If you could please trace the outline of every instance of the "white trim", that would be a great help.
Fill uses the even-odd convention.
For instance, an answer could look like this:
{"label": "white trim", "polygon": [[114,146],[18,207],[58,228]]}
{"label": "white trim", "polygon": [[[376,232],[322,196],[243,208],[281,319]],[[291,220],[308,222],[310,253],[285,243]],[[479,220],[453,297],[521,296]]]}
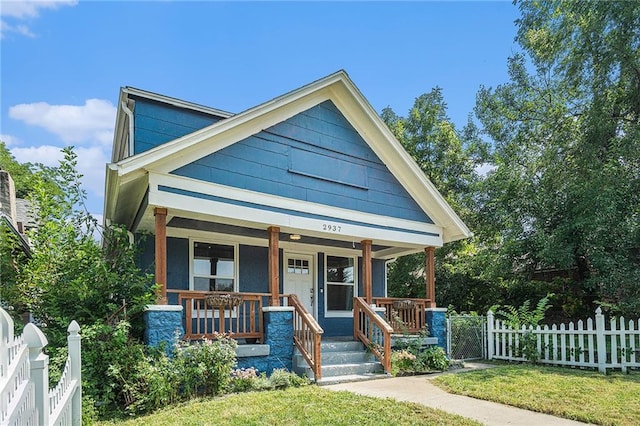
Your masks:
{"label": "white trim", "polygon": [[158,311],[175,312],[182,311],[184,306],[180,305],[146,305],[144,309],[144,311]]}
{"label": "white trim", "polygon": [[428,312],[447,312],[448,310],[448,308],[425,308],[425,311]]}
{"label": "white trim", "polygon": [[222,223],[229,223],[256,228],[260,228],[264,225],[279,226],[282,232],[302,233],[310,236],[348,241],[360,241],[364,239],[374,239],[378,245],[396,245],[400,243],[408,247],[442,246],[442,237],[385,229],[368,227],[363,225],[347,224],[340,223],[341,229],[340,233],[327,232],[322,230],[327,221],[319,219],[301,217],[285,213],[261,210],[257,208],[228,204],[221,202],[202,199],[157,190],[157,184],[151,184],[149,194],[149,206],[163,206],[174,211],[173,216],[190,217],[200,215],[214,221],[216,217],[228,219]]}
{"label": "white trim", "polygon": [[376,225],[429,233],[442,234],[442,228],[436,225],[422,222],[367,213],[300,200],[217,184],[176,175],[149,172],[149,186],[155,189],[160,185],[183,190],[205,194],[214,195],[218,197],[277,208],[324,216]]}
{"label": "white trim", "polygon": [[336,255],[332,253],[324,253],[323,265],[324,281],[324,318],[353,318],[353,310],[349,311],[336,311],[338,310],[330,311],[328,307],[327,299],[328,295],[328,284],[337,285],[350,285],[347,283],[330,283],[327,278],[327,259],[329,256],[351,258],[354,262],[353,269],[354,267],[353,297],[358,297],[358,282],[359,256],[340,256]]}
{"label": "white trim", "polygon": [[295,309],[294,307],[282,306],[266,306],[268,307],[263,307],[262,310],[264,312],[285,312],[289,311],[293,312]]}

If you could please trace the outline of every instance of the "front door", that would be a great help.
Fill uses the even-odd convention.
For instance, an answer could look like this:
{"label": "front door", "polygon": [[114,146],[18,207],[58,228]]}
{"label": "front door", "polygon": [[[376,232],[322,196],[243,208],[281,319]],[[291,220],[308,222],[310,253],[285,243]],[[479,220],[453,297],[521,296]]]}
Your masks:
{"label": "front door", "polygon": [[290,253],[285,254],[283,294],[295,294],[311,314],[314,315],[314,303],[315,299],[314,290],[314,278],[313,255]]}

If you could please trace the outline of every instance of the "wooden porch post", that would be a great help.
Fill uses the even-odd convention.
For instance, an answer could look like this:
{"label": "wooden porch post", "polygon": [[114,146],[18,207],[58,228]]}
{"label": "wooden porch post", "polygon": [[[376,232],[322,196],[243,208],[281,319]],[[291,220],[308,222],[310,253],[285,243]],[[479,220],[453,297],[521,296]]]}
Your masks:
{"label": "wooden porch post", "polygon": [[435,247],[425,247],[425,275],[426,293],[426,297],[430,300],[429,304],[429,308],[436,308],[435,293]]}
{"label": "wooden porch post", "polygon": [[372,263],[371,258],[372,240],[361,240],[362,254],[362,260],[363,264],[362,268],[363,272],[363,281],[364,295],[367,303],[370,304],[372,303]]}
{"label": "wooden porch post", "polygon": [[279,293],[279,236],[280,228],[278,227],[272,226],[268,228],[269,238],[269,262],[268,266],[269,282],[269,286],[271,295],[270,306],[280,306]]}
{"label": "wooden porch post", "polygon": [[166,236],[166,223],[167,209],[159,207],[154,208],[155,224],[155,283],[160,284],[160,288],[157,292],[157,303],[161,305],[167,305],[167,300],[166,286],[167,284],[167,265]]}

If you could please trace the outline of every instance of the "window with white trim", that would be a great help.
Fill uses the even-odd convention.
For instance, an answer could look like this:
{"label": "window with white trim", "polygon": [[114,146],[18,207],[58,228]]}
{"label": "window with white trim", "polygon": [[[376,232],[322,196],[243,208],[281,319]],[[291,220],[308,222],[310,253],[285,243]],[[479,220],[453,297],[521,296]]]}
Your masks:
{"label": "window with white trim", "polygon": [[198,241],[192,241],[192,290],[201,291],[227,291],[231,292],[236,290],[236,246],[230,245]]}
{"label": "window with white trim", "polygon": [[346,313],[353,311],[353,298],[356,293],[356,266],[355,258],[351,257],[327,256],[325,269],[326,301],[326,308],[327,312],[340,313]]}

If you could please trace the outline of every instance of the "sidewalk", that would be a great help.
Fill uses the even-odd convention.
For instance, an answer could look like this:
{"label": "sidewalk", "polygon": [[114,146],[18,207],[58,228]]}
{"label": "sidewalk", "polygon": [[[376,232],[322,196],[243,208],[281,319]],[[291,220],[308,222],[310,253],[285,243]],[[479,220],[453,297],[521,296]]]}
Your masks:
{"label": "sidewalk", "polygon": [[[547,426],[564,425],[585,425],[583,423],[500,404],[464,396],[449,394],[431,383],[430,379],[437,375],[424,375],[422,376],[412,376],[347,383],[323,386],[325,389],[336,390],[344,390],[363,395],[384,398],[392,398],[397,400],[417,403],[476,420],[486,425],[511,425],[532,426],[543,425]],[[465,363],[466,367],[455,372],[468,371],[481,368],[491,368],[491,365],[478,363]]]}

